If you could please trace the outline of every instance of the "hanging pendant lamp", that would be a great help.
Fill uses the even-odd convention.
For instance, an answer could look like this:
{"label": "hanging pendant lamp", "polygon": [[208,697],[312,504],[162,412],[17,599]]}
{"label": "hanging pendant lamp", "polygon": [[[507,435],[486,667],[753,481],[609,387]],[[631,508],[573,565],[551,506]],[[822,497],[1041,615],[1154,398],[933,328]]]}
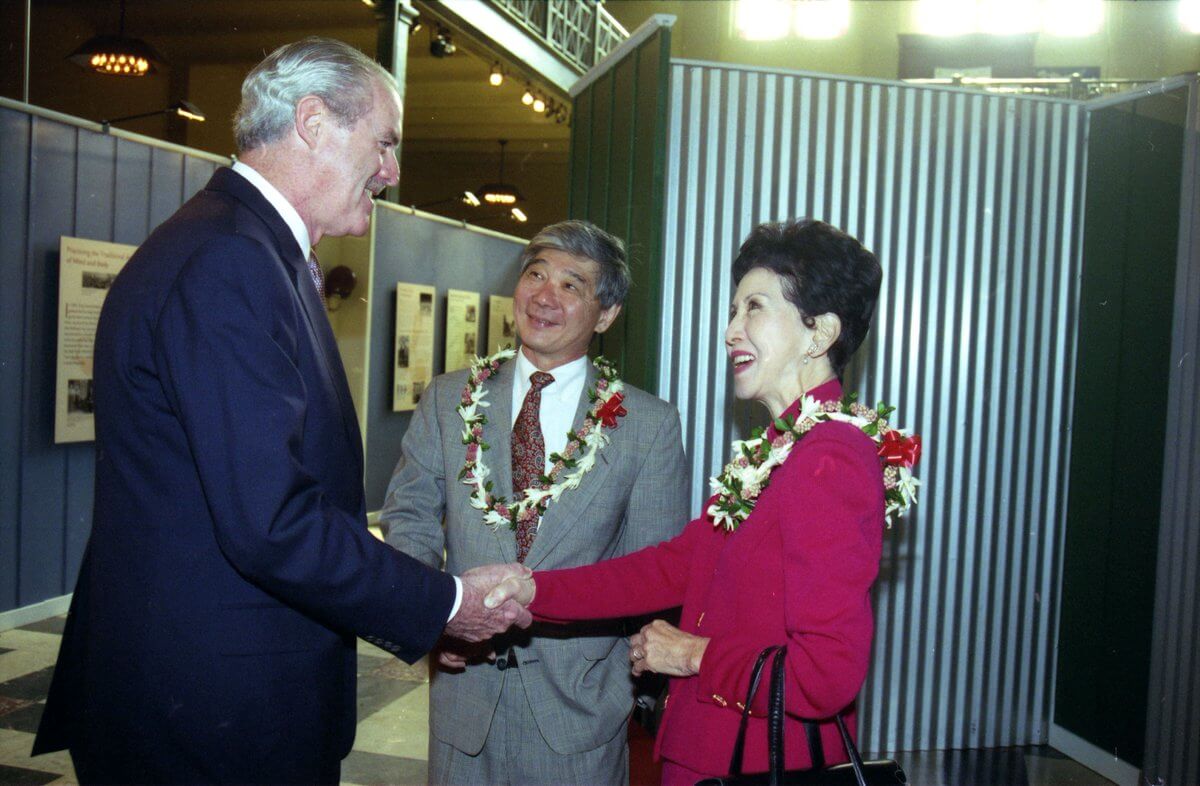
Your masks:
{"label": "hanging pendant lamp", "polygon": [[486,203],[496,205],[512,205],[525,199],[515,185],[505,182],[504,175],[504,155],[507,139],[498,140],[500,147],[499,177],[497,181],[485,184],[478,190],[479,197]]}
{"label": "hanging pendant lamp", "polygon": [[166,65],[164,58],[144,40],[125,36],[125,0],[120,0],[120,20],[117,35],[97,35],[88,40],[66,58],[83,68],[107,75],[129,77],[140,77],[154,72]]}

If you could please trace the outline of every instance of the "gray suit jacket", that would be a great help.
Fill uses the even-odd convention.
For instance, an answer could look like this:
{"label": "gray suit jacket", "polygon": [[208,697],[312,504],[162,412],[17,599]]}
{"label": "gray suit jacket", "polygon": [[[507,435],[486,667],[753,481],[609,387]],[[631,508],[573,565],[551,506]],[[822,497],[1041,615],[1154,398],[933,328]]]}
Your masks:
{"label": "gray suit jacket", "polygon": [[[567,491],[548,507],[525,564],[534,569],[571,567],[623,555],[676,536],[687,521],[687,479],[678,412],[672,405],[626,384],[623,406],[629,411],[608,434],[611,442],[598,452],[596,464],[574,491]],[[466,452],[461,438],[463,423],[456,410],[468,373],[463,370],[436,377],[424,393],[402,443],[402,454],[391,480],[381,517],[388,543],[430,565],[439,566],[456,575],[476,565],[515,561],[515,534],[507,528],[493,533],[469,502],[470,487],[457,480]],[[622,729],[633,703],[626,642],[617,624],[577,628],[535,625],[531,631],[509,633],[496,646],[513,648],[520,664],[519,675],[539,729],[551,748],[563,755],[591,750],[612,739]],[[458,673],[437,671],[431,685],[431,732],[439,739],[472,756],[481,749],[493,720],[505,672],[485,661]],[[508,361],[485,385],[490,405],[483,439],[490,448],[485,454],[496,494],[512,498],[510,457],[512,392],[515,361]],[[577,408],[574,427],[579,428],[590,404],[586,395],[597,375],[589,362],[587,382]]]}

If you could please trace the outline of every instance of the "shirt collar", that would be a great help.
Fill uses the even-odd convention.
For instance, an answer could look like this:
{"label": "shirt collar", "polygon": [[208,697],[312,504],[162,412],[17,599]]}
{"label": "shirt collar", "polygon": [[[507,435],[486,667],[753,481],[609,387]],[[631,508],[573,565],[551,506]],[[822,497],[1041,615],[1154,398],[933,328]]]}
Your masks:
{"label": "shirt collar", "polygon": [[[587,354],[550,370],[555,380],[545,389],[551,393],[555,390],[562,390],[568,388],[586,375],[587,363]],[[515,370],[516,377],[523,388],[528,388],[530,375],[539,370],[526,356],[523,351],[518,351]]]}
{"label": "shirt collar", "polygon": [[271,184],[265,177],[250,166],[241,161],[233,162],[232,169],[243,177],[262,193],[264,197],[278,212],[293,234],[303,254],[307,260],[311,249],[309,235],[307,228],[298,212],[276,187]]}

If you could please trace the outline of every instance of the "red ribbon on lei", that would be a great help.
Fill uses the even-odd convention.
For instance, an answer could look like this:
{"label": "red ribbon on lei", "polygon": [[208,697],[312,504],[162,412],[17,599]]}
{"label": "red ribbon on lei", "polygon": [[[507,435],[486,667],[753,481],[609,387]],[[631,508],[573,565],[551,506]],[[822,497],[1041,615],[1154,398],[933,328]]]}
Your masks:
{"label": "red ribbon on lei", "polygon": [[901,435],[898,431],[894,430],[886,433],[883,437],[878,449],[878,454],[887,465],[895,466],[914,467],[919,460],[921,453],[921,441],[918,435],[906,437]]}
{"label": "red ribbon on lei", "polygon": [[627,411],[621,405],[623,398],[622,393],[614,393],[598,410],[596,415],[604,427],[609,428],[615,428],[617,424],[617,418],[627,415]]}

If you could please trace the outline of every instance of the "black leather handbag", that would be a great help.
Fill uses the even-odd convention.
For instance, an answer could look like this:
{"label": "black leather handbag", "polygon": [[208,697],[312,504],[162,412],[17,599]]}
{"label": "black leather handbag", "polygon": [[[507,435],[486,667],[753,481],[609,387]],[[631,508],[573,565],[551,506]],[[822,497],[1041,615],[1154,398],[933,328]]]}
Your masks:
{"label": "black leather handbag", "polygon": [[[888,786],[908,783],[904,770],[893,760],[863,761],[847,730],[840,713],[834,718],[850,760],[847,764],[824,767],[824,755],[817,722],[804,721],[813,767],[806,770],[785,770],[783,734],[784,714],[784,675],[785,647],[766,647],[759,655],[753,669],[727,776],[703,779],[695,786]],[[768,702],[768,772],[749,774],[742,773],[744,745],[750,707],[756,694],[765,663],[773,652],[771,680]]]}

